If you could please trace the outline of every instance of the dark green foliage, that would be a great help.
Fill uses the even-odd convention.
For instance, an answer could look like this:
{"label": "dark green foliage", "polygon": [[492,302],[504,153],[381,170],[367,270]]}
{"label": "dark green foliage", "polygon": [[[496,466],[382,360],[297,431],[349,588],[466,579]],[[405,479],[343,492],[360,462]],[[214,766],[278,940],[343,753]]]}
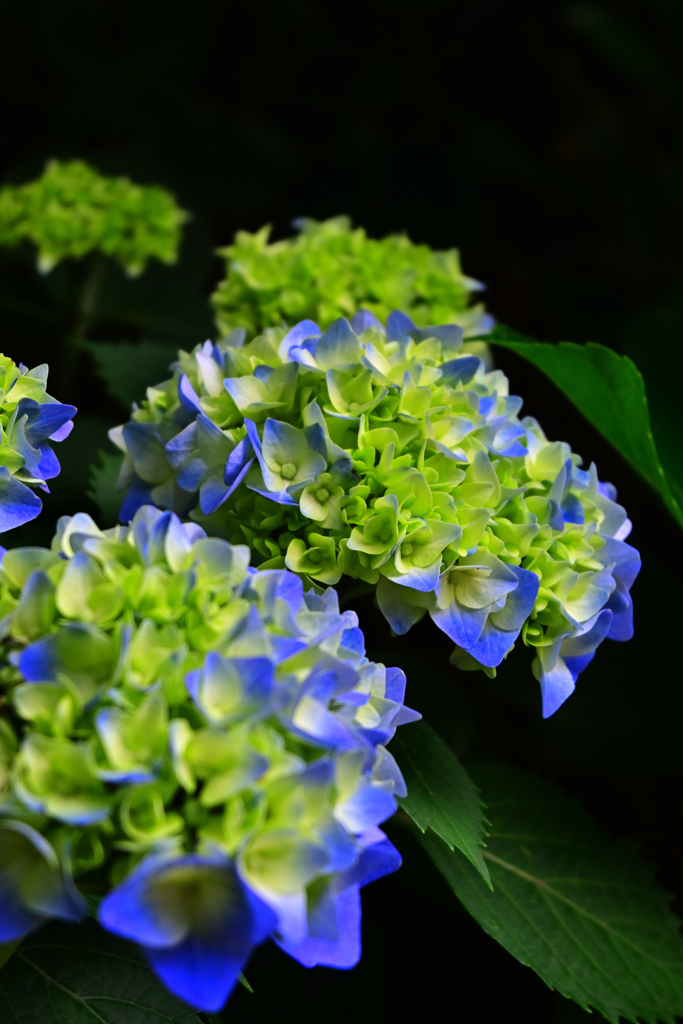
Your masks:
{"label": "dark green foliage", "polygon": [[676,918],[668,911],[669,898],[653,881],[653,868],[628,844],[610,841],[592,822],[578,802],[532,774],[501,765],[486,765],[473,773],[487,803],[491,826],[485,857],[492,878],[493,892],[489,891],[464,857],[450,851],[430,832],[420,839],[454,891],[481,926],[521,962],[533,968],[547,984],[587,1009],[594,1008],[615,1024],[621,1016],[630,1021],[671,1022],[683,1012],[683,946]]}
{"label": "dark green foliage", "polygon": [[485,843],[486,833],[485,812],[478,790],[456,756],[424,720],[412,727],[409,735],[398,734],[393,744],[408,788],[408,796],[400,801],[401,805],[424,833],[430,829],[444,840],[451,850],[458,849],[467,857],[480,873],[486,882],[490,884],[489,870],[482,857],[482,847]]}
{"label": "dark green foliage", "polygon": [[621,356],[603,345],[592,343],[582,345],[566,342],[553,345],[534,342],[515,331],[499,325],[489,340],[522,356],[543,371],[648,483],[659,492],[673,516],[683,527],[683,512],[674,495],[658,456],[652,432],[646,394],[642,376],[630,358]]}
{"label": "dark green foliage", "polygon": [[90,920],[79,926],[49,925],[28,938],[0,974],[0,1019],[5,1024],[120,1024],[201,1024],[197,1014],[170,994],[148,968],[136,946],[106,933]]}

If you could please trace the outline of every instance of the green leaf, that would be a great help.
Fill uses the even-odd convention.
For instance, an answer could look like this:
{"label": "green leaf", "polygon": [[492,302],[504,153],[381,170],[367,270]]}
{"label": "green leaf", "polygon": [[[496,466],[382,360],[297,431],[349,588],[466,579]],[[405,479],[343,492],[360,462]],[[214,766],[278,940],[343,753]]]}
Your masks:
{"label": "green leaf", "polygon": [[456,847],[468,858],[490,886],[489,871],[482,857],[482,848],[486,834],[486,820],[483,806],[478,790],[456,756],[427,723],[422,721],[400,730],[392,741],[392,750],[398,760],[408,788],[408,796],[399,801],[402,807],[424,833],[430,827],[453,851]]}
{"label": "green leaf", "polygon": [[0,970],[12,956],[20,944],[20,940],[9,941],[11,942],[0,943]]}
{"label": "green leaf", "polygon": [[532,967],[549,986],[588,1009],[594,1008],[615,1024],[621,1015],[629,1021],[672,1021],[683,1012],[683,945],[676,918],[667,910],[670,899],[653,881],[653,868],[627,843],[610,841],[593,823],[577,801],[529,773],[501,765],[486,765],[476,770],[475,777],[485,797],[491,822],[490,839],[484,853],[495,889],[489,891],[465,859],[451,852],[430,833],[419,838],[461,901],[484,929],[525,965]]}
{"label": "green leaf", "polygon": [[510,350],[527,359],[548,376],[553,382],[647,482],[660,494],[672,515],[683,527],[683,511],[676,499],[660,461],[653,437],[643,378],[633,361],[599,344],[589,343],[582,345],[566,342],[555,344],[537,343],[502,325],[498,325],[486,340]]}
{"label": "green leaf", "polygon": [[168,345],[150,341],[143,341],[139,343],[123,342],[116,343],[100,341],[95,342],[83,340],[79,343],[89,352],[93,359],[98,373],[104,382],[109,393],[121,402],[126,409],[130,409],[131,404],[144,398],[148,387],[168,378],[168,369],[177,352]]}
{"label": "green leaf", "polygon": [[153,974],[134,945],[110,935],[89,920],[78,926],[50,925],[26,939],[10,963],[0,974],[0,1019],[5,1024],[112,1024],[200,1024],[200,1019],[194,1011],[170,994]]}
{"label": "green leaf", "polygon": [[123,458],[122,453],[108,453],[100,450],[98,454],[98,462],[90,465],[88,495],[99,508],[101,515],[100,527],[105,528],[116,525],[118,521],[118,515],[123,499],[123,492],[119,491],[116,485]]}

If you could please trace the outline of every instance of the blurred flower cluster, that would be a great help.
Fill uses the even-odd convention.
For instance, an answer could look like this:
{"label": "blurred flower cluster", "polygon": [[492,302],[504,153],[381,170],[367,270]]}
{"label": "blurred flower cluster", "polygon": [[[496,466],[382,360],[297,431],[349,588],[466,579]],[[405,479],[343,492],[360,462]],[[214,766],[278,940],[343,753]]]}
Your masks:
{"label": "blurred flower cluster", "polygon": [[233,245],[219,251],[226,258],[226,276],[212,297],[219,330],[224,334],[236,327],[244,327],[253,336],[264,329],[308,318],[328,323],[340,316],[350,316],[365,307],[383,321],[394,308],[405,310],[417,324],[454,323],[464,326],[466,337],[488,333],[493,322],[481,305],[470,306],[472,295],[484,286],[462,273],[458,250],[435,251],[426,245],[415,245],[406,235],[392,235],[380,240],[369,238],[363,228],[353,229],[348,217],[340,216],[320,223],[306,217],[294,222],[298,236],[269,244],[270,225],[255,233],[237,232]]}
{"label": "blurred flower cluster", "polygon": [[172,194],[162,187],[137,185],[126,178],[104,177],[83,161],[60,162],[53,160],[48,163],[42,176],[33,182],[18,186],[7,186],[0,190],[0,246],[16,246],[26,239],[37,246],[39,271],[46,273],[62,260],[69,257],[80,258],[95,250],[118,261],[130,276],[138,276],[152,257],[168,264],[176,261],[183,223],[188,215],[178,207]]}
{"label": "blurred flower cluster", "polygon": [[31,487],[49,491],[46,481],[58,475],[60,466],[49,442],[65,440],[73,428],[72,419],[76,412],[74,406],[59,403],[46,392],[48,367],[44,364],[31,370],[0,353],[0,535],[37,517],[43,504]]}
{"label": "blurred flower cluster", "polygon": [[400,856],[377,826],[392,814],[405,785],[387,746],[397,726],[420,717],[404,706],[404,673],[368,661],[354,612],[340,613],[335,592],[305,592],[300,577],[282,569],[258,572],[249,567],[249,549],[206,536],[201,527],[149,506],[139,509],[130,525],[102,532],[85,513],[61,519],[51,548],[18,548],[5,553],[0,569],[0,693],[0,942],[19,938],[49,916],[78,921],[87,910],[83,893],[99,903],[98,916],[104,927],[141,944],[154,969],[171,990],[199,1009],[216,1010],[224,1003],[253,947],[271,935],[288,954],[306,965],[353,966],[360,954],[360,886],[398,868]]}
{"label": "blurred flower cluster", "polygon": [[548,441],[535,419],[519,419],[522,400],[509,395],[508,380],[499,369],[489,373],[479,357],[460,354],[464,331],[456,325],[417,328],[404,313],[391,313],[384,328],[371,312],[361,311],[349,321],[339,318],[323,333],[313,321],[302,321],[289,331],[273,328],[245,344],[245,331],[237,329],[216,346],[209,342],[181,355],[173,378],[147,391],[147,399],[111,437],[126,454],[120,483],[128,489],[120,517],[126,521],[141,503],[151,502],[189,516],[215,534],[248,544],[266,568],[286,567],[317,584],[334,585],[344,574],[376,586],[379,606],[396,633],[404,633],[427,612],[457,646],[452,659],[460,668],[495,670],[519,638],[536,649],[534,670],[542,685],[544,716],[551,715],[569,694],[603,638],[626,639],[633,633],[630,588],[641,564],[637,551],[624,542],[631,526],[610,485],[599,482],[594,465],[584,471],[566,443]]}

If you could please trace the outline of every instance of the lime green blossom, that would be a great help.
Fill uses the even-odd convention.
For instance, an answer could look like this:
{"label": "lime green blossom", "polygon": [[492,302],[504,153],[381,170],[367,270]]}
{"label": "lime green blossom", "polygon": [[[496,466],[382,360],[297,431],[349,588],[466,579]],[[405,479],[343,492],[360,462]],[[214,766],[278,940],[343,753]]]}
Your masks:
{"label": "lime green blossom", "polygon": [[320,223],[306,217],[294,222],[299,235],[270,244],[270,225],[255,233],[237,232],[233,245],[219,251],[226,259],[226,276],[212,297],[219,329],[224,335],[237,326],[246,328],[251,335],[280,324],[284,321],[291,323],[307,318],[327,323],[340,316],[350,316],[365,307],[383,321],[396,307],[407,313],[419,325],[448,322],[462,324],[468,337],[487,333],[493,323],[480,304],[470,306],[472,295],[483,286],[462,273],[458,250],[434,251],[427,245],[416,245],[404,234],[391,235],[380,240],[369,238],[363,228],[352,228],[349,218],[341,216]]}
{"label": "lime green blossom", "polygon": [[176,261],[182,226],[188,215],[177,206],[172,195],[162,187],[137,185],[126,178],[104,177],[83,161],[60,162],[53,160],[47,163],[43,176],[33,182],[18,186],[7,186],[0,191],[0,245],[16,246],[26,239],[37,246],[39,271],[46,273],[66,257],[80,258],[95,250],[118,261],[130,276],[138,276],[152,257],[168,264]]}

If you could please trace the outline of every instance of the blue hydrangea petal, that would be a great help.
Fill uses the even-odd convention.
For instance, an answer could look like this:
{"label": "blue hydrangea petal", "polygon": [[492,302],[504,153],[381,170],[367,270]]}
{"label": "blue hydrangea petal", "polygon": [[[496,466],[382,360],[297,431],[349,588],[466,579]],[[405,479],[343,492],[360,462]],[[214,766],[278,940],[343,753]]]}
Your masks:
{"label": "blue hydrangea petal", "polygon": [[575,524],[582,525],[585,520],[584,510],[579,499],[573,494],[569,493],[562,502],[561,509],[565,522]]}
{"label": "blue hydrangea petal", "polygon": [[40,453],[40,459],[36,467],[35,476],[43,481],[55,478],[59,474],[61,469],[60,464],[55,454],[47,441],[41,443],[37,446]]}
{"label": "blue hydrangea petal", "polygon": [[32,490],[9,473],[6,467],[0,467],[0,533],[16,528],[36,518],[42,509],[42,503],[40,499]]}
{"label": "blue hydrangea petal", "polygon": [[612,621],[613,615],[610,609],[604,608],[583,625],[580,633],[563,639],[560,649],[560,654],[563,658],[568,655],[574,657],[582,656],[595,650],[608,634]]}
{"label": "blue hydrangea petal", "polygon": [[542,712],[543,718],[548,718],[556,711],[573,692],[575,688],[575,679],[561,657],[556,656],[556,643],[549,647],[541,647],[537,649],[538,664],[542,697]]}
{"label": "blue hydrangea petal", "polygon": [[482,364],[480,359],[475,356],[464,356],[447,361],[440,366],[441,376],[438,383],[445,383],[454,388],[458,383],[467,384],[476,374]]}
{"label": "blue hydrangea petal", "polygon": [[68,420],[63,426],[59,428],[50,436],[49,440],[56,442],[61,442],[67,438],[70,435],[74,428],[73,420]]}
{"label": "blue hydrangea petal", "polygon": [[627,590],[631,588],[641,568],[641,558],[639,553],[635,548],[621,540],[610,537],[605,537],[603,547],[597,552],[596,557],[604,564],[612,567],[612,574],[616,580],[621,582]]}
{"label": "blue hydrangea petal", "polygon": [[360,933],[361,907],[359,890],[357,886],[353,886],[338,894],[332,902],[334,917],[333,925],[337,935],[335,939],[308,937],[299,942],[294,942],[285,938],[276,938],[277,944],[286,952],[304,966],[310,968],[320,965],[342,969],[350,969],[358,963],[361,953],[361,937]]}
{"label": "blue hydrangea petal", "polygon": [[577,681],[579,675],[595,657],[595,649],[589,653],[575,657],[564,657],[562,659],[569,670],[575,682]]}
{"label": "blue hydrangea petal", "polygon": [[379,830],[375,830],[372,841],[368,843],[364,836],[363,839],[365,845],[356,864],[343,875],[337,884],[341,887],[356,885],[362,887],[385,876],[398,870],[402,863],[401,855],[386,836]]}
{"label": "blue hydrangea petal", "polygon": [[349,322],[353,331],[358,335],[371,328],[375,328],[382,329],[382,324],[378,319],[371,311],[364,309],[360,309],[352,316]]}
{"label": "blue hydrangea petal", "polygon": [[430,592],[436,589],[439,581],[442,559],[440,554],[430,566],[424,567],[412,566],[408,572],[400,573],[395,566],[395,557],[381,567],[381,573],[396,584],[422,592]]}
{"label": "blue hydrangea petal", "polygon": [[197,491],[200,485],[200,482],[207,470],[207,465],[197,454],[182,464],[178,470],[177,479],[178,485],[184,490],[191,492]]}
{"label": "blue hydrangea petal", "polygon": [[312,320],[303,320],[294,326],[285,336],[279,346],[279,353],[280,359],[284,362],[291,358],[290,353],[291,348],[300,346],[307,340],[311,338],[319,338],[321,334],[320,328]]}
{"label": "blue hydrangea petal", "polygon": [[497,627],[489,618],[485,624],[478,642],[468,649],[469,654],[486,667],[496,667],[501,664],[505,656],[513,646],[519,634],[519,630],[504,630]]}
{"label": "blue hydrangea petal", "polygon": [[194,389],[186,374],[182,374],[179,379],[178,384],[178,399],[183,410],[193,418],[202,412],[199,398]]}
{"label": "blue hydrangea petal", "polygon": [[380,824],[393,814],[396,809],[396,802],[392,794],[374,785],[368,783],[359,787],[353,795],[335,807],[335,816],[351,833],[360,834],[375,826]]}
{"label": "blue hydrangea petal", "polygon": [[27,440],[31,445],[36,446],[51,438],[58,440],[62,439],[54,436],[70,421],[77,411],[75,406],[57,403],[49,403],[41,404],[29,399],[21,399],[17,406],[17,419],[26,413],[28,417],[25,427],[25,435]]}
{"label": "blue hydrangea petal", "polygon": [[459,646],[468,650],[475,645],[481,636],[488,616],[488,608],[471,609],[461,605],[454,597],[446,609],[439,608],[430,610],[431,617],[435,624]]}
{"label": "blue hydrangea petal", "polygon": [[394,632],[399,635],[403,635],[425,615],[425,608],[410,603],[408,599],[409,588],[402,588],[396,583],[382,575],[377,585],[376,595],[379,607],[382,613]]}
{"label": "blue hydrangea petal", "polygon": [[605,606],[612,611],[613,615],[607,638],[619,641],[628,641],[634,636],[633,615],[633,604],[628,591],[622,582],[618,580],[616,588]]}
{"label": "blue hydrangea petal", "polygon": [[150,504],[151,500],[152,485],[144,481],[139,476],[134,475],[130,482],[119,512],[119,520],[123,523],[129,523],[141,508]]}
{"label": "blue hydrangea petal", "polygon": [[388,315],[386,326],[386,338],[387,342],[399,341],[400,342],[404,341],[409,334],[411,337],[416,328],[412,320],[405,314],[398,310],[394,310]]}
{"label": "blue hydrangea petal", "polygon": [[539,577],[535,573],[513,565],[506,566],[516,575],[519,582],[516,588],[506,595],[504,608],[491,614],[491,619],[497,628],[504,630],[512,630],[519,631],[531,612],[537,597],[540,584]]}
{"label": "blue hydrangea petal", "polygon": [[165,449],[167,459],[169,463],[174,469],[178,469],[185,461],[189,457],[197,450],[198,442],[198,428],[196,420],[195,420],[167,442]]}
{"label": "blue hydrangea petal", "polygon": [[254,445],[250,436],[245,436],[237,445],[228,457],[225,468],[224,477],[225,484],[233,490],[239,480],[243,479],[246,472],[253,462],[255,455],[255,450]]}

